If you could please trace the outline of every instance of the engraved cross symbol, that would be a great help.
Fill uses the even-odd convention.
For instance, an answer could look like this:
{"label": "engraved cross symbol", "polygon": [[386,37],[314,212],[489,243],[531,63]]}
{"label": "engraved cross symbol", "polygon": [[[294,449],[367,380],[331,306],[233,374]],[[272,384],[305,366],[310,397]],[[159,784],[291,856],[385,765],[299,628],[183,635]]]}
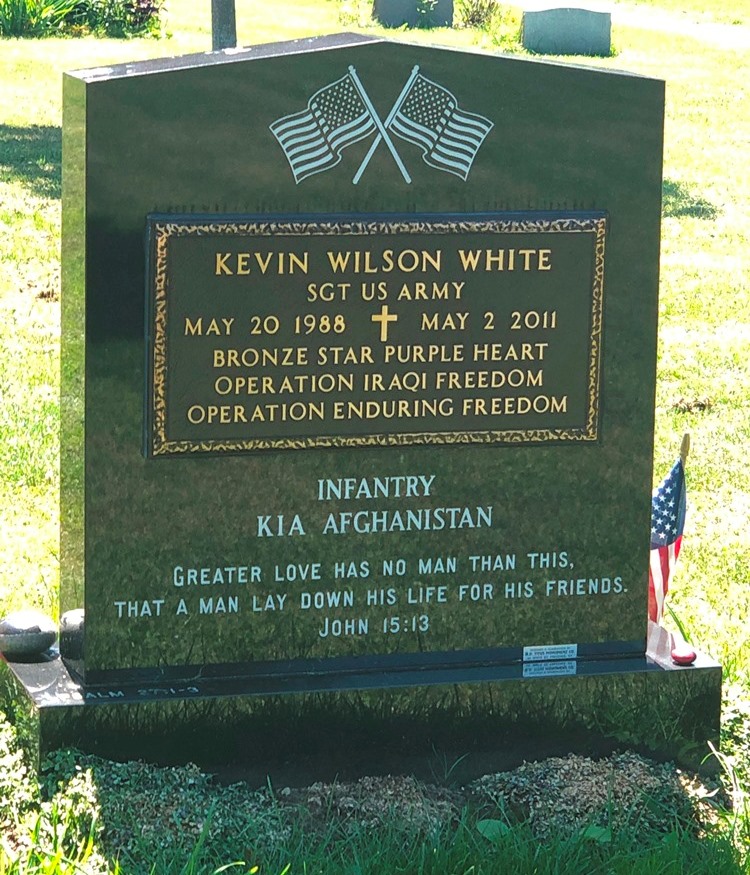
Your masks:
{"label": "engraved cross symbol", "polygon": [[380,340],[385,343],[388,339],[388,335],[389,323],[397,321],[399,317],[395,314],[389,314],[387,305],[383,305],[380,314],[375,314],[371,316],[371,322],[380,322]]}

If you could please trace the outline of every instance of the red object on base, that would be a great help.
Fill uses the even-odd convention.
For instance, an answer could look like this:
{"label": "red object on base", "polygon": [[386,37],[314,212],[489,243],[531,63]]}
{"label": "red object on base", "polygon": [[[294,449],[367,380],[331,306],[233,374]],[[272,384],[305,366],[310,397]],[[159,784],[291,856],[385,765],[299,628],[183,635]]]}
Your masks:
{"label": "red object on base", "polygon": [[671,651],[671,656],[672,660],[676,665],[685,666],[691,665],[695,662],[697,657],[696,653],[685,641],[678,643],[676,642]]}

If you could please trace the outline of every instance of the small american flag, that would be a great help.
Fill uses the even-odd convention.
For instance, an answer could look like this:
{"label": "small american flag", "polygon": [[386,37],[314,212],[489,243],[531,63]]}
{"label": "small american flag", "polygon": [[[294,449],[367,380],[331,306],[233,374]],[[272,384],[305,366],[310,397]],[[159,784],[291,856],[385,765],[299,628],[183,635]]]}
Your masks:
{"label": "small american flag", "polygon": [[271,124],[270,129],[280,144],[288,160],[297,183],[312,175],[326,170],[338,164],[341,159],[341,151],[348,146],[365,138],[376,130],[376,125],[351,76],[349,72],[341,78],[318,90],[308,101],[307,109],[281,118]]}
{"label": "small american flag", "polygon": [[649,618],[658,624],[662,617],[670,579],[680,551],[686,512],[686,497],[685,474],[682,459],[678,459],[665,479],[652,493],[651,550],[650,557],[648,602]]}
{"label": "small american flag", "polygon": [[479,148],[493,126],[492,122],[482,116],[461,110],[456,99],[448,90],[419,74],[415,79],[389,126],[394,134],[421,147],[425,163],[436,168],[456,175],[466,180]]}

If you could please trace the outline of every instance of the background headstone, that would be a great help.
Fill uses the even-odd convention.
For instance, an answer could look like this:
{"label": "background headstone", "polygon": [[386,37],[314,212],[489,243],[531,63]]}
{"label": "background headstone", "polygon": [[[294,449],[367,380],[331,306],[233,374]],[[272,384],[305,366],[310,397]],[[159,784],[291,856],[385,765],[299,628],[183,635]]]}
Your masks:
{"label": "background headstone", "polygon": [[373,9],[373,14],[376,20],[387,27],[400,27],[404,25],[411,27],[452,27],[454,7],[453,0],[374,0]]}
{"label": "background headstone", "polygon": [[544,9],[527,9],[522,12],[522,44],[527,50],[543,54],[609,56],[611,52],[611,12],[579,7],[556,7]]}

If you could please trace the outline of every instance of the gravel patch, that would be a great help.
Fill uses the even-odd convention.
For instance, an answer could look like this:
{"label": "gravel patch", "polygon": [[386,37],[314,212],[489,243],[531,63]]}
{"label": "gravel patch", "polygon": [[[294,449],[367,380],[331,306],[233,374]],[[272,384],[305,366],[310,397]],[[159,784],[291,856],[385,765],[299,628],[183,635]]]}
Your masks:
{"label": "gravel patch", "polygon": [[254,789],[245,783],[223,784],[194,765],[166,768],[139,762],[117,763],[68,751],[53,755],[46,781],[49,804],[63,805],[84,835],[93,828],[98,859],[130,861],[133,865],[168,851],[175,858],[187,858],[198,843],[211,859],[221,859],[229,847],[247,859],[262,860],[269,854],[288,851],[301,834],[327,842],[360,835],[365,831],[382,830],[384,835],[433,836],[457,824],[468,807],[470,817],[510,826],[524,822],[539,841],[567,837],[592,827],[612,831],[631,827],[641,835],[670,832],[678,821],[682,827],[699,832],[709,823],[712,808],[706,801],[716,789],[668,764],[659,764],[629,752],[596,760],[573,755],[524,764],[513,770],[487,775],[465,786],[447,786],[422,782],[410,776],[365,777],[351,782],[315,783],[302,788]]}
{"label": "gravel patch", "polygon": [[599,760],[573,755],[524,764],[515,770],[482,777],[469,786],[470,796],[477,806],[493,807],[514,821],[527,821],[534,835],[541,839],[556,835],[571,835],[590,825],[616,829],[630,826],[666,832],[672,829],[678,820],[684,825],[696,820],[696,803],[701,797],[710,795],[710,791],[694,778],[688,779],[671,764],[658,764],[632,753],[621,753]]}

